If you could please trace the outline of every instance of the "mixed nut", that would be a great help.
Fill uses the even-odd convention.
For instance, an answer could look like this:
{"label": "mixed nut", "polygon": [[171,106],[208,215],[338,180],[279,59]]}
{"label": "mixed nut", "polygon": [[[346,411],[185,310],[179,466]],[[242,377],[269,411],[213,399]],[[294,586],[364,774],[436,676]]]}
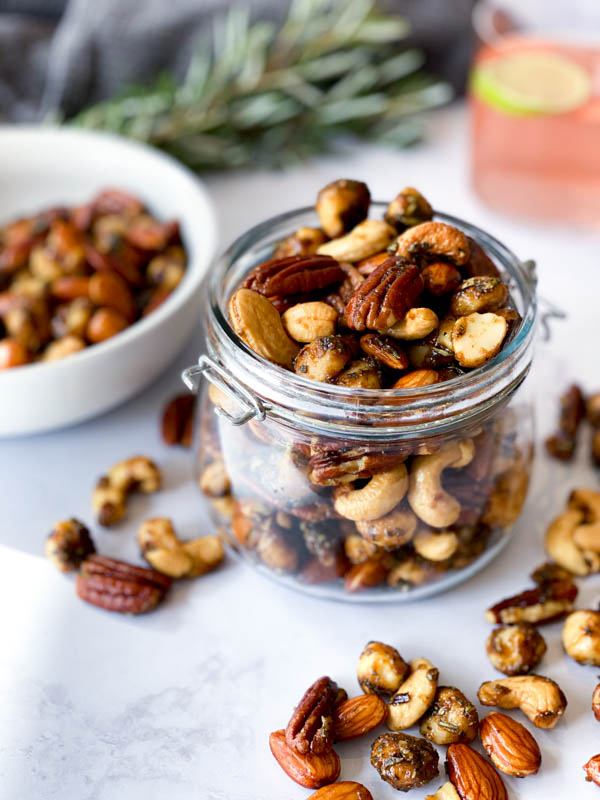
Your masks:
{"label": "mixed nut", "polygon": [[[385,588],[405,592],[441,578],[448,570],[465,568],[516,521],[527,493],[532,450],[526,410],[502,405],[454,432],[409,440],[400,427],[396,441],[319,435],[269,417],[236,428],[220,421],[212,411],[220,408],[232,414],[236,401],[211,384],[201,408],[198,485],[212,501],[217,523],[229,530],[230,543],[260,565],[308,584],[336,582],[348,593]],[[432,207],[416,189],[405,188],[387,208],[384,220],[368,218],[370,195],[364,182],[340,180],[320,191],[316,205],[320,228],[301,228],[278,245],[271,259],[252,268],[229,298],[229,320],[239,339],[259,357],[311,381],[347,388],[348,419],[356,405],[388,405],[401,411],[409,400],[398,395],[397,389],[425,389],[464,374],[489,362],[514,335],[521,320],[497,268],[481,247],[458,228],[433,219]],[[378,424],[376,408],[371,419],[375,431]]]}
{"label": "mixed nut", "polygon": [[[520,778],[536,774],[541,766],[541,753],[535,738],[520,722],[500,712],[492,712],[480,721],[476,708],[457,687],[438,686],[438,671],[425,657],[406,662],[395,648],[382,642],[372,641],[367,644],[358,660],[358,680],[364,694],[351,698],[328,677],[322,677],[309,687],[294,710],[287,727],[270,734],[271,753],[289,777],[304,787],[319,790],[313,797],[322,800],[361,800],[372,797],[367,788],[354,782],[336,782],[342,768],[334,744],[366,734],[385,723],[391,732],[378,735],[372,743],[370,760],[381,779],[402,792],[426,785],[439,775],[439,754],[435,746],[447,746],[446,771],[449,779],[427,800],[506,800],[508,795],[500,773]],[[510,691],[519,695],[521,708],[551,704],[546,689],[538,683],[548,680],[531,675],[522,679],[528,686]],[[478,736],[490,762],[472,747]],[[421,736],[411,735],[404,730],[418,723]],[[502,706],[503,697],[501,692],[493,704]],[[551,726],[545,717],[543,727]],[[406,710],[399,716],[398,708]]]}
{"label": "mixed nut", "polygon": [[546,450],[552,456],[563,461],[571,461],[575,453],[581,423],[586,419],[592,428],[591,460],[596,467],[600,467],[600,391],[585,398],[583,391],[578,385],[572,384],[560,398],[560,408],[557,431],[546,439]]}
{"label": "mixed nut", "polygon": [[90,203],[72,208],[55,207],[0,227],[0,370],[39,361],[52,361],[63,358],[109,338],[155,310],[179,284],[185,273],[186,257],[176,221],[160,222],[149,213],[140,199],[114,188],[100,192]]}

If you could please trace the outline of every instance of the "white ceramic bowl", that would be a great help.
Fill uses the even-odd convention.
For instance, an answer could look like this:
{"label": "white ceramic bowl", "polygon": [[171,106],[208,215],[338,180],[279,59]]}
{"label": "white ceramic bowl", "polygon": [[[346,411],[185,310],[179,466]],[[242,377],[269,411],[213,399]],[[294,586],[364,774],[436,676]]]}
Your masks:
{"label": "white ceramic bowl", "polygon": [[198,179],[174,160],[156,150],[115,136],[75,129],[20,126],[0,126],[0,224],[22,215],[29,215],[50,206],[78,204],[87,201],[100,189],[115,186],[139,196],[160,220],[178,218],[189,261],[184,279],[174,292],[156,311],[111,339],[57,362],[32,364],[0,372],[0,436],[31,434],[73,424],[97,415],[126,400],[151,382],[169,363],[181,348],[198,317],[201,284],[216,246],[216,222],[207,191]]}

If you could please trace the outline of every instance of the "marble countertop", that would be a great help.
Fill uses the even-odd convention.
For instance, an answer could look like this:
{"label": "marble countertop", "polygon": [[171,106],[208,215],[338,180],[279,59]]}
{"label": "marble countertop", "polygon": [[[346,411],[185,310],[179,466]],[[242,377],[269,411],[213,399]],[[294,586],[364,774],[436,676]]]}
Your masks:
{"label": "marble countertop", "polygon": [[[359,652],[370,638],[396,645],[405,658],[428,657],[440,669],[442,683],[458,686],[473,699],[480,683],[497,675],[486,658],[484,643],[489,630],[482,613],[489,604],[525,587],[529,570],[541,561],[544,528],[574,487],[599,485],[588,463],[585,440],[575,464],[551,464],[540,449],[531,492],[513,541],[491,565],[452,592],[416,604],[368,607],[321,602],[276,586],[230,558],[221,570],[193,582],[177,583],[163,609],[141,618],[120,617],[87,606],[76,598],[72,579],[57,573],[43,557],[43,541],[53,521],[73,515],[91,523],[90,494],[96,478],[116,460],[140,452],[157,459],[166,476],[164,490],[154,496],[133,498],[126,522],[113,531],[92,530],[100,552],[136,560],[135,532],[140,520],[151,515],[172,516],[184,538],[212,532],[202,501],[193,484],[191,454],[161,445],[157,417],[165,400],[181,388],[178,373],[200,353],[201,337],[199,329],[172,367],[141,396],[92,422],[48,435],[0,441],[0,597],[3,625],[0,657],[0,797],[11,800],[301,800],[311,793],[291,782],[276,765],[268,749],[268,732],[285,725],[294,702],[318,675],[329,674],[352,693],[357,692],[355,673]],[[323,184],[342,175],[368,180],[374,198],[389,198],[403,185],[417,185],[437,206],[486,227],[524,258],[537,259],[541,294],[567,311],[569,320],[554,324],[552,345],[540,343],[530,384],[536,395],[539,439],[553,427],[558,390],[574,378],[589,389],[600,388],[600,360],[593,336],[597,326],[599,236],[512,221],[484,209],[468,186],[466,114],[460,107],[433,114],[426,143],[404,153],[363,146],[283,172],[250,171],[208,178],[221,222],[221,246],[262,218],[308,202]],[[600,749],[597,725],[589,709],[598,670],[578,666],[562,655],[559,624],[544,628],[549,650],[539,670],[558,681],[570,700],[564,719],[553,732],[534,731],[544,754],[541,775],[523,780],[507,779],[511,799],[594,798],[597,789],[583,780],[582,764]],[[390,800],[398,795],[379,778],[368,762],[371,735],[339,746],[343,778],[364,781],[376,800]],[[600,577],[581,582],[580,607],[598,605]],[[439,786],[441,780],[409,795],[420,800]]]}

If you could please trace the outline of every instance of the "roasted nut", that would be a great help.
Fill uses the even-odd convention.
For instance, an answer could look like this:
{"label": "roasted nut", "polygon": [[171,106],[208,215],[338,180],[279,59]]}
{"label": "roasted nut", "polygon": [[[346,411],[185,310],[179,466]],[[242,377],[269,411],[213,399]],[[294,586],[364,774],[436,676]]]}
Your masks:
{"label": "roasted nut", "polygon": [[600,429],[595,429],[592,436],[592,441],[591,454],[592,462],[596,467],[600,468]]}
{"label": "roasted nut", "polygon": [[52,333],[57,339],[68,335],[73,335],[83,339],[85,337],[88,324],[94,310],[92,303],[86,298],[77,298],[69,303],[57,306],[54,311],[51,321],[51,327]]}
{"label": "roasted nut", "polygon": [[185,576],[191,578],[201,576],[214,569],[224,560],[224,550],[223,543],[220,537],[215,535],[207,535],[188,541],[181,542],[181,545],[186,554],[190,556],[192,560],[192,567]]}
{"label": "roasted nut", "polygon": [[371,694],[347,699],[336,705],[333,711],[333,722],[335,741],[342,741],[358,737],[372,730],[381,724],[385,717],[387,708],[385,702],[378,696]]}
{"label": "roasted nut", "polygon": [[79,337],[72,335],[68,335],[51,342],[45,349],[41,358],[42,361],[53,361],[61,359],[74,354],[86,348],[86,343]]}
{"label": "roasted nut", "polygon": [[458,536],[452,531],[432,531],[424,529],[418,532],[413,539],[413,546],[417,554],[428,560],[438,562],[445,561],[450,558],[456,551],[458,547]]}
{"label": "roasted nut", "polygon": [[452,265],[445,262],[434,262],[424,267],[422,274],[425,290],[436,297],[451,293],[460,285],[462,279],[459,271]]}
{"label": "roasted nut", "polygon": [[309,470],[309,479],[314,483],[324,486],[335,486],[353,481],[357,479],[369,478],[378,472],[384,471],[404,460],[406,454],[398,450],[389,451],[373,450],[363,447],[338,448],[328,443],[323,446],[319,444],[311,444],[311,454],[308,466]]}
{"label": "roasted nut", "polygon": [[161,433],[164,443],[170,446],[177,445],[188,447],[192,445],[195,414],[195,397],[189,393],[173,397],[167,404],[164,409],[161,420]]}
{"label": "roasted nut", "polygon": [[356,264],[356,268],[360,274],[366,277],[370,274],[385,261],[390,258],[390,254],[386,249],[383,252],[377,253],[362,260]]}
{"label": "roasted nut", "polygon": [[397,590],[404,591],[424,584],[436,576],[438,571],[433,562],[428,562],[416,557],[409,556],[401,561],[391,568],[387,577],[387,581],[389,586]]}
{"label": "roasted nut", "polygon": [[600,521],[600,492],[595,491],[588,489],[576,489],[571,494],[568,501],[569,508],[578,509],[584,514],[584,522],[591,525]]}
{"label": "roasted nut", "polygon": [[596,719],[600,722],[600,684],[598,684],[594,690],[592,698],[592,710]]}
{"label": "roasted nut", "polygon": [[152,610],[163,600],[171,584],[169,578],[153,570],[134,566],[121,561],[92,554],[83,561],[76,583],[76,590],[79,597],[87,602],[105,609],[122,613],[140,614]]}
{"label": "roasted nut", "polygon": [[388,570],[384,563],[379,558],[375,557],[356,564],[350,568],[344,577],[344,590],[348,593],[354,593],[366,590],[377,586],[385,580]]}
{"label": "roasted nut", "polygon": [[298,256],[281,259],[272,259],[255,267],[243,281],[242,287],[256,292],[267,298],[284,298],[317,291],[324,288],[342,282],[345,276],[344,270],[336,260],[326,255],[314,255],[312,256]]}
{"label": "roasted nut", "polygon": [[590,758],[583,768],[586,774],[585,781],[592,782],[598,786],[600,786],[600,754]]}
{"label": "roasted nut", "polygon": [[416,340],[424,338],[438,327],[439,321],[437,316],[434,311],[428,308],[410,308],[400,320],[386,331],[388,335],[394,338],[405,340]]}
{"label": "roasted nut", "polygon": [[329,336],[318,338],[304,346],[297,355],[294,362],[294,370],[298,374],[311,379],[323,382],[329,381],[335,378],[345,369],[351,358],[351,352],[349,347],[341,336]]}
{"label": "roasted nut", "polygon": [[539,632],[531,625],[523,621],[517,624],[501,626],[492,631],[487,640],[486,647],[488,656],[494,667],[508,676],[526,674],[530,672],[539,664],[547,649],[545,641]]}
{"label": "roasted nut", "polygon": [[138,545],[143,556],[155,570],[172,578],[197,577],[215,568],[223,559],[224,555],[222,541],[216,536],[207,536],[186,542],[180,541],[176,535],[171,520],[164,518],[153,518],[145,521],[138,530]]}
{"label": "roasted nut", "polygon": [[366,359],[351,361],[347,368],[335,378],[336,385],[355,388],[366,389],[377,389],[381,388],[382,382],[381,370],[374,359],[367,357]]}
{"label": "roasted nut", "polygon": [[45,555],[61,572],[68,572],[77,570],[85,559],[96,551],[87,526],[73,518],[68,520],[58,522],[54,524],[53,528],[46,541],[45,548]]}
{"label": "roasted nut", "polygon": [[399,232],[401,232],[406,228],[431,220],[433,214],[433,210],[430,204],[420,192],[412,187],[407,187],[402,190],[388,206],[384,215],[385,221]]}
{"label": "roasted nut", "polygon": [[562,632],[562,640],[564,648],[568,655],[578,663],[586,665],[600,666],[600,611],[588,610],[578,610],[570,614],[565,621]]}
{"label": "roasted nut", "polygon": [[449,468],[457,469],[465,466],[473,459],[474,447],[471,438],[447,443],[434,454],[414,457],[411,467],[408,492],[408,501],[412,509],[426,524],[436,528],[444,528],[453,525],[458,519],[461,509],[460,503],[442,488],[441,476],[444,469]]}
{"label": "roasted nut", "polygon": [[338,261],[354,263],[367,258],[387,248],[395,234],[395,230],[383,221],[366,219],[358,224],[347,234],[322,245],[317,249],[317,254],[330,256]]}
{"label": "roasted nut", "polygon": [[395,693],[406,677],[409,671],[409,666],[400,655],[396,649],[389,645],[376,641],[371,641],[365,647],[360,655],[357,674],[359,685],[366,694],[377,694],[386,697]]}
{"label": "roasted nut", "polygon": [[344,541],[344,552],[351,564],[357,565],[368,561],[378,554],[379,548],[375,545],[365,540],[362,535],[347,535]]}
{"label": "roasted nut", "polygon": [[476,276],[463,281],[453,295],[450,302],[450,313],[457,317],[463,317],[475,313],[482,313],[495,311],[505,305],[508,300],[509,294],[507,286],[498,278],[485,276]]}
{"label": "roasted nut", "polygon": [[64,301],[71,301],[78,298],[89,298],[90,277],[79,275],[65,275],[53,280],[50,284],[50,294],[54,299]]}
{"label": "roasted nut", "polygon": [[429,261],[446,260],[459,267],[468,261],[470,253],[470,245],[464,233],[457,228],[441,222],[428,221],[412,227],[405,231],[398,237],[396,254],[410,259],[415,258],[424,258]]}
{"label": "roasted nut", "polygon": [[198,481],[198,485],[203,493],[211,498],[221,497],[229,493],[231,486],[224,464],[220,459],[207,465],[202,472]]}
{"label": "roasted nut", "polygon": [[494,313],[489,312],[484,314],[475,313],[458,318],[454,325],[452,333],[452,342],[455,358],[461,366],[472,368],[479,367],[495,356],[500,351],[508,329],[506,319]]}
{"label": "roasted nut", "polygon": [[433,369],[417,369],[405,374],[393,384],[392,389],[410,389],[419,388],[435,384],[440,382],[440,378],[438,372]]}
{"label": "roasted nut", "polygon": [[399,547],[411,540],[417,527],[418,521],[415,515],[408,509],[396,508],[387,515],[376,520],[356,521],[356,527],[362,537],[377,546],[387,548]]}
{"label": "roasted nut", "polygon": [[492,765],[488,762],[468,744],[456,743],[450,745],[447,752],[446,769],[451,782],[454,786],[462,800],[508,800],[508,794],[501,778]]}
{"label": "roasted nut", "polygon": [[351,781],[342,781],[323,787],[308,798],[308,800],[373,800],[371,793],[361,784]]}
{"label": "roasted nut", "polygon": [[509,677],[483,683],[478,692],[479,701],[485,706],[494,706],[505,709],[520,708],[535,726],[549,730],[555,726],[564,712],[567,705],[567,701],[559,686],[551,679],[537,675]]}
{"label": "roasted nut", "polygon": [[426,712],[434,702],[437,689],[439,672],[427,659],[419,658],[410,662],[410,673],[392,697],[388,707],[387,726],[394,731],[405,729],[416,723]]}
{"label": "roasted nut", "polygon": [[346,306],[346,322],[352,330],[361,331],[368,329],[385,333],[403,319],[407,311],[412,308],[423,288],[423,281],[418,268],[403,258],[391,256],[369,275],[356,291]]}
{"label": "roasted nut", "polygon": [[332,749],[322,755],[316,755],[312,753],[301,754],[287,744],[284,729],[271,733],[269,739],[269,745],[272,753],[278,763],[287,775],[295,782],[309,789],[315,789],[334,783],[339,776],[341,767],[340,760],[336,752]]}
{"label": "roasted nut", "polygon": [[118,274],[106,271],[95,273],[89,280],[88,295],[90,300],[96,305],[114,309],[130,322],[136,318],[136,310],[133,295],[127,284]]}
{"label": "roasted nut", "polygon": [[92,497],[92,508],[96,515],[100,524],[104,526],[110,526],[122,519],[126,510],[126,501],[128,493],[138,490],[144,493],[152,493],[158,490],[161,484],[161,475],[156,465],[148,457],[137,456],[118,463],[112,467],[106,475],[99,479]]}
{"label": "roasted nut", "polygon": [[322,227],[329,238],[336,238],[349,231],[365,219],[368,213],[370,202],[370,193],[366,184],[360,181],[341,179],[333,182],[324,187],[319,191],[315,207]]}
{"label": "roasted nut", "polygon": [[393,369],[403,370],[407,368],[409,364],[408,357],[399,344],[391,337],[374,333],[370,333],[362,336],[360,340],[360,347],[366,354],[377,359],[386,366]]}
{"label": "roasted nut", "polygon": [[424,800],[461,800],[461,799],[454,785],[448,781],[440,787],[435,794],[427,796]]}
{"label": "roasted nut", "polygon": [[579,426],[585,414],[585,401],[580,387],[574,384],[568,388],[560,398],[560,412],[557,433],[547,438],[545,443],[547,451],[550,455],[561,460],[570,460],[574,454]]}
{"label": "roasted nut", "polygon": [[511,624],[524,622],[539,625],[555,621],[564,617],[573,610],[573,604],[579,590],[572,582],[554,580],[543,583],[534,589],[524,591],[493,606],[486,613],[487,622]]}
{"label": "roasted nut", "polygon": [[296,571],[299,561],[298,551],[292,545],[282,531],[273,526],[269,526],[261,532],[256,545],[256,552],[263,563],[273,571],[285,573]]}
{"label": "roasted nut", "polygon": [[125,516],[126,510],[126,492],[113,486],[106,475],[99,479],[93,492],[91,504],[94,513],[100,525],[105,526],[110,526],[115,524]]}
{"label": "roasted nut", "polygon": [[540,586],[546,586],[554,582],[557,582],[566,584],[573,583],[574,576],[572,572],[553,562],[545,562],[535,569],[530,576],[534,583]]}
{"label": "roasted nut", "polygon": [[128,321],[126,317],[118,311],[112,308],[103,307],[97,309],[90,318],[86,328],[86,336],[89,341],[94,344],[99,343],[119,333],[128,327]]}
{"label": "roasted nut", "polygon": [[406,734],[398,733],[387,733],[379,736],[373,743],[371,750],[371,764],[377,771],[382,779],[399,791],[405,791],[425,785],[438,775],[438,754],[430,743],[423,739]]}
{"label": "roasted nut", "polygon": [[586,417],[590,424],[595,428],[600,428],[600,392],[596,392],[588,397],[586,403]]}
{"label": "roasted nut", "polygon": [[470,742],[474,740],[478,730],[479,718],[475,707],[465,696],[461,691],[455,688],[442,686],[438,687],[433,704],[422,719],[419,728],[421,735],[433,743],[440,745],[446,745],[455,742]]}
{"label": "roasted nut", "polygon": [[337,311],[325,302],[316,301],[297,304],[288,309],[282,316],[283,325],[291,338],[298,342],[311,342],[318,338],[332,336],[335,332],[337,316]]}
{"label": "roasted nut", "polygon": [[402,499],[406,493],[408,486],[408,477],[405,465],[401,463],[391,469],[374,475],[364,487],[360,489],[349,490],[345,487],[339,487],[334,494],[334,506],[337,513],[346,518],[355,521],[368,521],[378,519],[389,513]]}
{"label": "roasted nut", "polygon": [[537,773],[541,764],[541,755],[539,747],[535,739],[522,724],[508,716],[498,712],[491,712],[480,722],[480,736],[484,749],[497,769],[506,774],[513,777],[522,778]]}
{"label": "roasted nut", "polygon": [[546,531],[545,544],[548,555],[556,561],[559,565],[575,575],[583,576],[600,571],[600,559],[597,553],[587,550],[582,550],[576,543],[574,537],[576,529],[583,523],[585,516],[581,510],[572,507],[554,519]]}
{"label": "roasted nut", "polygon": [[305,256],[315,254],[319,246],[327,241],[327,237],[321,229],[308,227],[301,227],[294,233],[287,237],[279,243],[273,254],[273,258],[278,259],[286,258],[292,256]]}
{"label": "roasted nut", "polygon": [[232,295],[229,305],[229,315],[232,326],[241,339],[257,354],[277,364],[291,368],[293,362],[299,351],[298,345],[287,336],[277,310],[266,298],[254,291],[243,288],[238,290]]}
{"label": "roasted nut", "polygon": [[168,248],[165,252],[153,257],[148,264],[146,271],[146,276],[149,282],[154,285],[170,291],[176,288],[182,280],[185,273],[186,263],[186,257],[185,252],[181,247],[174,246]]}
{"label": "roasted nut", "polygon": [[288,746],[301,754],[306,754],[310,752],[315,755],[322,755],[332,749],[334,733],[332,717],[333,704],[336,698],[338,686],[330,678],[325,676],[317,680],[309,687],[296,707],[286,728],[285,735]]}

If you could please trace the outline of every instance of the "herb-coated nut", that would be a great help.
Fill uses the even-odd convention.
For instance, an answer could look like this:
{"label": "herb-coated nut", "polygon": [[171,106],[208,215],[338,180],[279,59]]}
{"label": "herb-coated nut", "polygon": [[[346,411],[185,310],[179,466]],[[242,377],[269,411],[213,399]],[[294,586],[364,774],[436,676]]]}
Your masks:
{"label": "herb-coated nut", "polygon": [[325,243],[328,237],[320,228],[302,227],[279,243],[273,254],[274,258],[278,259],[302,255],[311,255],[315,254],[319,246]]}
{"label": "herb-coated nut", "polygon": [[377,641],[371,641],[364,648],[359,658],[357,674],[359,684],[364,692],[368,694],[372,693],[386,697],[394,694],[398,689],[409,672],[409,666],[394,647]]}
{"label": "herb-coated nut", "polygon": [[431,744],[424,739],[400,733],[386,733],[377,737],[371,748],[371,764],[377,771],[382,779],[399,791],[405,791],[425,785],[438,775],[438,766],[439,756]]}
{"label": "herb-coated nut", "polygon": [[564,648],[568,655],[578,663],[586,665],[600,666],[600,611],[590,610],[576,610],[568,616],[564,623],[562,633],[562,640]]}
{"label": "herb-coated nut", "polygon": [[505,305],[509,295],[507,286],[498,278],[486,276],[476,276],[463,281],[453,295],[450,302],[450,312],[457,317],[467,316],[473,313],[482,313],[494,311]]}
{"label": "herb-coated nut", "polygon": [[478,694],[479,701],[485,706],[494,706],[504,709],[520,708],[535,726],[546,729],[550,729],[554,727],[563,715],[567,705],[567,700],[556,682],[546,677],[538,675],[528,675],[524,676],[515,676],[486,682],[481,685]]}
{"label": "herb-coated nut", "polygon": [[409,228],[398,237],[396,253],[407,258],[424,258],[429,261],[446,260],[457,266],[462,266],[468,261],[470,252],[469,242],[464,233],[457,228],[441,222],[433,221],[428,221]]}
{"label": "herb-coated nut", "polygon": [[356,527],[362,537],[377,546],[387,548],[402,546],[411,540],[419,523],[413,512],[408,509],[399,507],[393,510],[388,514],[376,520],[356,521]]}
{"label": "herb-coated nut", "polygon": [[322,337],[332,336],[335,332],[338,313],[334,308],[326,303],[319,301],[296,304],[285,311],[281,318],[284,326],[290,337],[298,342],[306,343]]}
{"label": "herb-coated nut", "polygon": [[486,647],[488,656],[494,667],[508,676],[526,674],[530,672],[539,664],[547,649],[545,640],[533,625],[522,622],[517,624],[500,626],[491,632],[487,640]]}
{"label": "herb-coated nut", "polygon": [[405,729],[416,723],[426,712],[434,702],[437,689],[439,672],[426,658],[419,658],[410,661],[410,673],[392,697],[388,709],[387,726],[394,731]]}
{"label": "herb-coated nut", "polygon": [[476,708],[465,696],[461,691],[453,687],[440,686],[437,690],[433,704],[422,719],[419,728],[421,734],[433,743],[440,745],[446,745],[455,742],[470,742],[474,740],[478,731],[479,718]]}
{"label": "herb-coated nut", "polygon": [[369,357],[351,361],[347,367],[335,379],[336,385],[363,389],[379,389],[382,385],[382,379],[381,370],[376,361]]}
{"label": "herb-coated nut", "polygon": [[419,191],[412,187],[406,187],[391,201],[386,210],[384,217],[386,222],[395,228],[398,232],[402,232],[406,228],[431,220],[433,213],[433,209],[427,200]]}
{"label": "herb-coated nut", "polygon": [[322,382],[330,381],[339,375],[349,363],[351,358],[351,351],[348,345],[341,336],[328,336],[326,337],[318,338],[304,346],[297,355],[294,362],[294,369],[297,374]]}
{"label": "herb-coated nut", "polygon": [[360,340],[360,348],[368,355],[376,359],[389,368],[401,370],[408,368],[409,363],[408,357],[399,344],[391,337],[375,333],[369,333],[362,336]]}
{"label": "herb-coated nut", "polygon": [[452,292],[460,285],[462,279],[459,271],[453,265],[446,262],[434,262],[424,267],[422,273],[425,289],[436,298]]}
{"label": "herb-coated nut", "polygon": [[339,179],[322,188],[318,194],[315,207],[322,227],[326,234],[331,238],[339,237],[351,230],[367,216],[371,199],[369,189],[365,183],[355,180]]}
{"label": "herb-coated nut", "polygon": [[344,550],[347,557],[351,564],[362,564],[378,554],[379,548],[374,544],[366,540],[362,535],[352,534],[344,538]]}
{"label": "herb-coated nut", "polygon": [[87,526],[72,517],[71,519],[55,523],[46,541],[45,548],[45,555],[61,572],[68,572],[77,570],[86,557],[96,551]]}

